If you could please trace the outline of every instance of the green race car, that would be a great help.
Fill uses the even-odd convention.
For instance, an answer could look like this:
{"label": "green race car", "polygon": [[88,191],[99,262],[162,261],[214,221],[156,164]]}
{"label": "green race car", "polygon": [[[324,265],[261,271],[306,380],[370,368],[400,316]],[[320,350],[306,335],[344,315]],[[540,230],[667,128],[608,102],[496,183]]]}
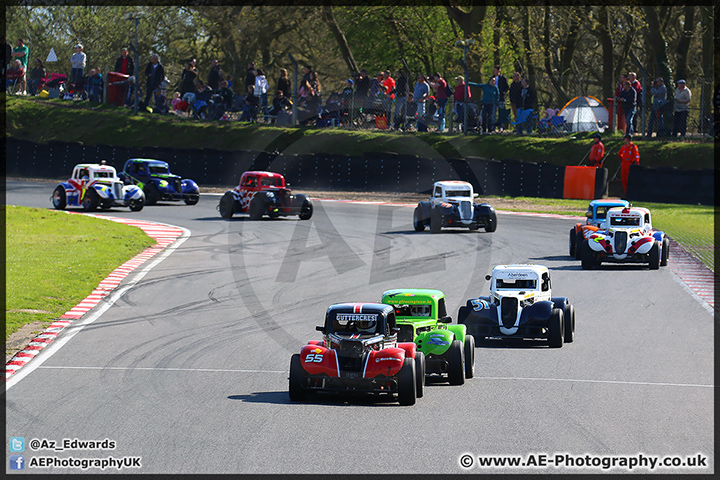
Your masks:
{"label": "green race car", "polygon": [[447,315],[444,292],[438,290],[426,289],[394,289],[383,292],[382,303],[393,306],[395,310],[396,323],[399,328],[398,341],[412,341],[417,345],[417,349],[426,355],[426,373],[447,375],[449,383],[453,385],[462,385],[466,378],[472,378],[474,374],[474,356],[475,344],[473,335],[466,335],[466,326],[459,324],[451,324],[452,318]]}

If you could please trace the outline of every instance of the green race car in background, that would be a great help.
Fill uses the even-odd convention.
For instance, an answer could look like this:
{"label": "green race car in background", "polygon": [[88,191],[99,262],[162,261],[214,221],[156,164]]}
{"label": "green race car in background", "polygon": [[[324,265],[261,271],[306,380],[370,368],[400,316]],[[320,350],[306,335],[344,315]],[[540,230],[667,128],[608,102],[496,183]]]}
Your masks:
{"label": "green race car in background", "polygon": [[413,341],[419,350],[426,355],[426,373],[447,375],[450,385],[462,385],[466,378],[472,378],[474,374],[474,356],[475,344],[473,335],[466,335],[466,325],[451,324],[452,318],[447,315],[444,293],[440,290],[424,289],[394,289],[383,292],[382,303],[393,306],[395,310],[396,324],[399,328],[398,341]]}

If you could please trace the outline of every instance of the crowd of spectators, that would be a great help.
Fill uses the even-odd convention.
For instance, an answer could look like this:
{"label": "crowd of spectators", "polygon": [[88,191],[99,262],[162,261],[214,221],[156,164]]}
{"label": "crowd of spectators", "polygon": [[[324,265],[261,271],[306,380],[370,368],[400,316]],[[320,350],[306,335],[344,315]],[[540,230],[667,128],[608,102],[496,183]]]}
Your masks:
{"label": "crowd of spectators", "polygon": [[[194,58],[188,60],[172,89],[159,55],[153,53],[136,80],[134,61],[126,48],[121,49],[113,70],[122,80],[109,81],[100,68],[92,68],[85,74],[88,63],[82,44],[76,44],[70,58],[71,78],[55,74],[51,77],[40,59],[36,59],[28,76],[27,70],[29,52],[22,39],[18,39],[14,49],[4,40],[6,88],[12,84],[15,93],[50,96],[47,89],[59,88],[61,97],[103,102],[105,90],[110,86],[123,87],[122,103],[131,107],[137,88],[143,111],[165,114],[171,113],[202,119],[236,119],[253,123],[260,120],[289,125],[293,112],[299,123],[323,126],[352,123],[356,125],[401,130],[427,131],[430,124],[439,132],[446,131],[448,114],[452,130],[461,130],[467,121],[467,128],[485,134],[510,130],[520,134],[546,130],[559,109],[548,107],[540,119],[537,94],[529,79],[515,70],[509,83],[498,64],[486,82],[466,82],[464,76],[455,76],[453,86],[438,72],[431,75],[417,74],[414,84],[404,69],[398,69],[393,76],[388,69],[371,76],[364,68],[347,80],[341,91],[324,92],[316,71],[307,65],[295,91],[286,69],[281,68],[272,80],[253,63],[248,64],[244,82],[234,88],[232,75],[226,75],[217,59],[211,60],[203,82]],[[672,98],[660,77],[652,82],[647,136],[686,135],[691,93],[684,80],[678,80],[676,93]],[[618,129],[627,134],[637,133],[637,118],[642,105],[642,87],[634,72],[621,75],[615,94],[615,107],[618,113]],[[665,129],[665,119],[672,112],[673,130]],[[472,98],[473,86],[480,99]],[[171,102],[167,98],[168,90],[172,91]]]}

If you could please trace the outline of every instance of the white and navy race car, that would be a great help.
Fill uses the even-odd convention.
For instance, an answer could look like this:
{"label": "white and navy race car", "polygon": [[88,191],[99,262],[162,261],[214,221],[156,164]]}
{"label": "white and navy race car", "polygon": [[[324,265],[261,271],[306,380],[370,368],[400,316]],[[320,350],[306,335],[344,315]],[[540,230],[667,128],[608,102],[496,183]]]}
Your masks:
{"label": "white and navy race car", "polygon": [[464,181],[439,181],[434,183],[432,196],[429,201],[420,201],[414,211],[413,223],[415,231],[421,232],[429,225],[431,233],[439,233],[443,227],[467,228],[471,230],[478,230],[481,226],[488,232],[494,232],[497,227],[497,218],[495,210],[490,204],[484,203],[477,204],[474,200],[478,195],[474,193],[472,185]]}
{"label": "white and navy race car", "polygon": [[562,347],[563,343],[570,343],[574,341],[575,322],[575,310],[566,297],[552,297],[549,270],[546,266],[530,264],[497,265],[486,279],[490,281],[490,296],[482,296],[468,300],[465,306],[460,307],[458,314],[458,323],[466,325],[468,333],[473,335],[478,343],[489,337],[535,339],[546,339],[549,347]]}
{"label": "white and navy race car", "polygon": [[117,177],[115,168],[104,163],[98,164],[79,164],[74,167],[72,177],[66,181],[59,184],[55,189],[51,198],[52,203],[55,209],[62,210],[68,207],[81,207],[86,211],[95,211],[98,207],[105,209],[115,206],[127,206],[133,211],[141,211],[145,203],[145,197],[142,189],[134,185],[126,185]]}

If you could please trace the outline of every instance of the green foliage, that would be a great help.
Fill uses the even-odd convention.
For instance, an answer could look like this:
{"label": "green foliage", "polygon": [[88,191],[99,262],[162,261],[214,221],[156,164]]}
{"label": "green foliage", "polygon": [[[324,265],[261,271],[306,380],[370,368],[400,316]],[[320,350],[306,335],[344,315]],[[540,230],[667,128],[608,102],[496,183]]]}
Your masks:
{"label": "green foliage", "polygon": [[48,322],[59,317],[92,292],[99,282],[117,267],[156,242],[138,228],[96,218],[37,208],[6,206],[6,338],[25,324],[37,321]]}

